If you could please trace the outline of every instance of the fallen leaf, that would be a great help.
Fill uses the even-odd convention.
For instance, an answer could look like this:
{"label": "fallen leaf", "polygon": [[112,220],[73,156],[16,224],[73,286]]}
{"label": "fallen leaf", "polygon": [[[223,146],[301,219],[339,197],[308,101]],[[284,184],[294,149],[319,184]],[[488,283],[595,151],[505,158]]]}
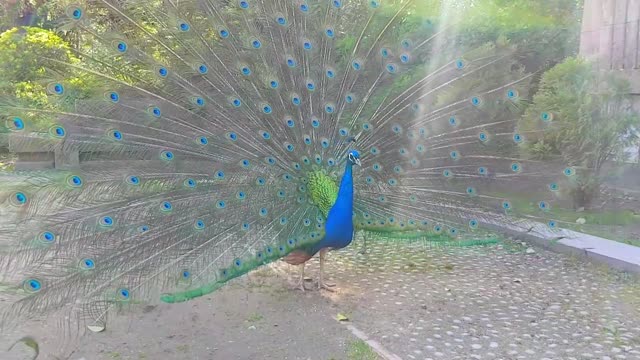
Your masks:
{"label": "fallen leaf", "polygon": [[39,345],[37,341],[33,338],[29,336],[27,336],[22,338],[15,343],[9,347],[8,351],[11,351],[13,347],[17,344],[21,342],[25,344],[27,346],[34,350],[35,353],[33,358],[30,360],[35,360],[39,355]]}

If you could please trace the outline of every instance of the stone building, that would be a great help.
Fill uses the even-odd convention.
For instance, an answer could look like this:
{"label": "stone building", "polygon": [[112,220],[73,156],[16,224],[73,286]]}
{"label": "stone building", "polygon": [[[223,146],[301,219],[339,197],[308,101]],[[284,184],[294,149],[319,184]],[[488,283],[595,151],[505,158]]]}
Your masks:
{"label": "stone building", "polygon": [[[580,55],[595,62],[597,67],[603,71],[614,71],[620,73],[631,82],[631,93],[633,97],[634,109],[640,112],[640,0],[585,0],[580,41]],[[640,139],[638,145],[627,150],[635,160],[640,162]]]}

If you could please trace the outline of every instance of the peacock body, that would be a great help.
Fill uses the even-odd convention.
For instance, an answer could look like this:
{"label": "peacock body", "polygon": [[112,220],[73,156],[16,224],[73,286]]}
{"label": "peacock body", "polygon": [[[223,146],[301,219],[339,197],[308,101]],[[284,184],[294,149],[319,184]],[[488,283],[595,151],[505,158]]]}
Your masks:
{"label": "peacock body", "polygon": [[545,216],[563,179],[574,175],[573,167],[558,175],[529,170],[527,161],[501,152],[500,145],[516,146],[552,122],[553,109],[540,115],[540,129],[516,129],[534,70],[519,65],[517,50],[499,41],[472,48],[456,48],[454,25],[420,17],[421,1],[307,1],[199,0],[177,1],[92,0],[69,6],[57,20],[58,34],[73,34],[92,46],[69,47],[55,33],[30,27],[14,28],[1,34],[21,51],[44,36],[57,42],[52,53],[30,53],[45,100],[7,95],[0,100],[0,114],[5,118],[12,146],[56,154],[56,168],[38,171],[21,170],[2,173],[0,233],[3,282],[15,286],[5,294],[13,304],[4,312],[3,325],[29,318],[59,318],[66,334],[89,327],[104,328],[109,312],[135,301],[182,302],[214,291],[232,279],[280,258],[299,265],[324,249],[339,249],[349,245],[356,231],[395,233],[410,238],[445,237],[453,243],[474,237],[484,225],[510,223],[510,200],[483,191],[504,183],[549,177],[547,194],[538,199],[540,214],[528,216],[555,229],[557,224]]}

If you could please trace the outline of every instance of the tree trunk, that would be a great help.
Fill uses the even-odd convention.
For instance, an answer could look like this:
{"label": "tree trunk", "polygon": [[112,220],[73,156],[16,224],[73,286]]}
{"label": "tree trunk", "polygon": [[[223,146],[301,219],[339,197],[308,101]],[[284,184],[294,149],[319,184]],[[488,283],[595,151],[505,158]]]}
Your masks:
{"label": "tree trunk", "polygon": [[579,184],[574,188],[572,192],[573,205],[574,211],[582,208],[587,209],[591,209],[592,205],[599,195],[600,189],[600,183],[597,181],[591,181],[585,184]]}

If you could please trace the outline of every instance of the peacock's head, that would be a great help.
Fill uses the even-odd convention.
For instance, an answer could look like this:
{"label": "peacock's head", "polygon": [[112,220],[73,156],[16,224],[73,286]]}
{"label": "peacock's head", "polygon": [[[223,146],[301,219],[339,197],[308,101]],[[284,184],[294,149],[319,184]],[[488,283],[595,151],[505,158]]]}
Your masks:
{"label": "peacock's head", "polygon": [[351,164],[360,166],[361,165],[359,152],[356,150],[351,150],[348,155],[348,159]]}

